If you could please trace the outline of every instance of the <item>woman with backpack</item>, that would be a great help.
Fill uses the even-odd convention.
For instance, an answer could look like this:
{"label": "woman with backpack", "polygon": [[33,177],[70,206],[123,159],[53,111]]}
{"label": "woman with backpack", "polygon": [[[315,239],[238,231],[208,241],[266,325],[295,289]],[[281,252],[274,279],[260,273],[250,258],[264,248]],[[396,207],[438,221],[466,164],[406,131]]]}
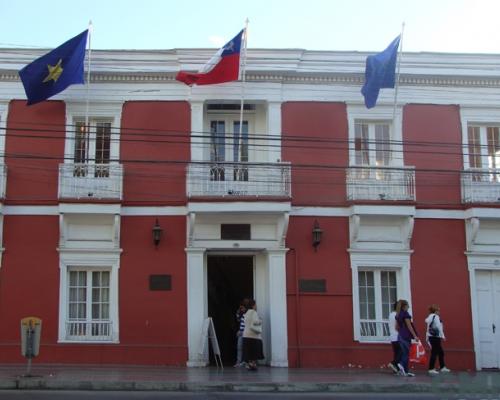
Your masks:
{"label": "woman with backpack", "polygon": [[[444,359],[444,351],[441,342],[445,340],[445,337],[443,329],[443,324],[440,318],[440,307],[436,304],[432,304],[429,308],[430,313],[425,320],[427,327],[426,338],[431,348],[431,355],[429,361],[428,373],[431,375],[436,375],[440,372],[450,372],[450,370],[446,367]],[[438,357],[440,369],[439,370],[435,369],[435,365],[436,357]]]}

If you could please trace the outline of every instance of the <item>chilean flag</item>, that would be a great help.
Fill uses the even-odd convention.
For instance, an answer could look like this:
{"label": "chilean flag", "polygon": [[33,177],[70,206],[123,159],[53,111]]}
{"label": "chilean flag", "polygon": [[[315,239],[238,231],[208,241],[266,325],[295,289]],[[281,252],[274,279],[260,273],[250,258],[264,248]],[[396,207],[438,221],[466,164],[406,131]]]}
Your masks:
{"label": "chilean flag", "polygon": [[199,85],[205,85],[223,83],[238,80],[239,76],[240,53],[242,38],[244,30],[241,30],[234,38],[221,48],[203,68],[197,73],[191,73],[180,70],[176,76],[176,80],[180,81],[190,86],[194,84]]}

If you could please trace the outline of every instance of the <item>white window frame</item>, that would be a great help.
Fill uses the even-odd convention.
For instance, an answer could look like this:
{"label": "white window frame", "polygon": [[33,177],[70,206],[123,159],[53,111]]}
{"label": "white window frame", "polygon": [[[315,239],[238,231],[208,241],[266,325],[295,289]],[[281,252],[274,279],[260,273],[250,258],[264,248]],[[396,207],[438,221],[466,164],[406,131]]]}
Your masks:
{"label": "white window frame", "polygon": [[[377,252],[359,251],[350,250],[352,277],[353,309],[353,324],[354,340],[359,342],[368,343],[388,343],[389,337],[369,339],[369,337],[361,336],[361,327],[359,307],[359,288],[358,273],[361,271],[396,271],[397,295],[398,299],[407,299],[411,306],[410,279],[410,257],[409,252],[385,252],[382,254]],[[376,289],[374,298],[380,300]]]}
{"label": "white window frame", "polygon": [[[240,122],[240,116],[239,112],[235,112],[231,113],[223,110],[220,111],[216,110],[206,110],[205,113],[206,118],[205,121],[205,127],[204,131],[208,133],[208,146],[206,146],[206,153],[204,157],[205,160],[210,161],[211,141],[211,121],[216,120],[225,122],[225,133],[226,137],[225,144],[225,162],[233,162],[233,135],[228,133],[233,131],[234,122]],[[255,132],[255,110],[245,110],[243,114],[243,121],[248,121],[248,162],[251,162],[255,160],[254,150],[252,144],[255,140],[251,139]]]}
{"label": "white window frame", "polygon": [[[466,170],[470,169],[469,156],[468,130],[469,126],[478,126],[482,128],[489,127],[500,127],[500,108],[483,108],[479,109],[473,108],[468,108],[464,107],[460,111],[462,130],[463,161],[464,169]],[[480,134],[481,146],[485,146],[481,148],[482,168],[487,169],[487,162],[485,167],[484,161],[487,160],[488,154],[486,135],[486,132]]]}
{"label": "white window frame", "polygon": [[7,126],[8,104],[9,103],[0,102],[0,163],[2,164],[4,163],[5,149],[5,144],[7,129],[6,131]]}
{"label": "white window frame", "polygon": [[[469,127],[479,128],[479,137],[480,155],[481,165],[480,169],[485,170],[494,171],[500,171],[500,165],[492,169],[489,165],[489,158],[488,139],[487,132],[488,128],[496,128],[500,131],[500,124],[491,124],[469,123]],[[470,150],[468,142],[469,138],[467,134],[467,160],[470,169]]]}
{"label": "white window frame", "polygon": [[[118,283],[119,261],[119,254],[109,253],[69,252],[60,253],[60,265],[59,318],[58,343],[119,343],[119,324],[118,301]],[[67,335],[66,326],[69,314],[69,271],[73,269],[92,271],[110,271],[110,287],[109,300],[110,306],[109,313],[112,332],[109,339],[105,340],[77,339],[68,339]]]}
{"label": "white window frame", "polygon": [[[120,138],[121,120],[123,106],[123,102],[117,103],[93,104],[89,113],[89,121],[92,127],[92,122],[111,122],[110,164],[119,164],[120,145],[119,138]],[[86,117],[86,103],[66,103],[66,129],[65,152],[65,163],[70,164],[74,164],[74,157],[76,140],[75,139],[75,126],[77,121],[85,121]],[[93,141],[95,151],[95,140],[90,139],[90,147]]]}
{"label": "white window frame", "polygon": [[[349,147],[349,166],[356,166],[355,147],[355,124],[358,122],[369,123],[380,123],[385,122],[389,124],[389,136],[391,141],[395,141],[389,146],[390,156],[390,164],[387,166],[400,167],[404,166],[404,158],[402,140],[402,107],[396,107],[395,114],[393,107],[378,105],[372,109],[368,109],[360,105],[347,105],[348,121]],[[369,147],[370,153],[375,153],[375,147]],[[370,160],[375,159],[375,155],[370,154]],[[376,165],[368,165],[374,167]]]}

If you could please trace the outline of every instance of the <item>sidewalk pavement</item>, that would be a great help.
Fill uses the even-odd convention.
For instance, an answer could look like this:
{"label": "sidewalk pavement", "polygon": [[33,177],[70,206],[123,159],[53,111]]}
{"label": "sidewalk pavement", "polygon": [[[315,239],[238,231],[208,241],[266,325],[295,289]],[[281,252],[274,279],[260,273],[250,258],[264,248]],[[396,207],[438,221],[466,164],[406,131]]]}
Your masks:
{"label": "sidewalk pavement", "polygon": [[405,393],[496,394],[500,393],[500,372],[466,372],[443,374],[433,377],[428,376],[424,370],[417,371],[417,377],[402,377],[394,375],[387,369],[371,370],[356,368],[334,369],[290,368],[279,368],[261,367],[255,372],[240,368],[227,367],[222,370],[213,367],[201,368],[107,365],[58,365],[50,364],[40,365],[33,363],[30,377],[26,377],[26,365],[0,365],[0,389],[43,390],[85,390],[148,391],[217,392],[331,392],[356,393],[381,392]]}

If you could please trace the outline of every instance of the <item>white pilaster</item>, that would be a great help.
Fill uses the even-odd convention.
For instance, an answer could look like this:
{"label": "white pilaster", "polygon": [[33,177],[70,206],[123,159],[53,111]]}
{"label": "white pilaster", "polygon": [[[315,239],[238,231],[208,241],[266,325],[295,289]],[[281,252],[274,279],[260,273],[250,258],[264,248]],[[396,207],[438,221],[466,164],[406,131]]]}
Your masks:
{"label": "white pilaster", "polygon": [[281,102],[268,102],[268,126],[269,142],[270,146],[268,150],[269,157],[268,162],[276,162],[282,159],[281,152],[281,141],[276,140],[276,138],[281,137]]}
{"label": "white pilaster", "polygon": [[200,161],[204,160],[203,151],[203,146],[199,144],[204,140],[199,136],[203,136],[203,110],[204,110],[202,101],[191,101],[191,154],[191,161]]}
{"label": "white pilaster", "polygon": [[204,360],[200,349],[203,323],[206,316],[205,307],[205,300],[207,297],[206,293],[204,257],[205,249],[201,248],[186,248],[187,258],[187,297],[188,337],[188,356],[187,367],[199,367],[207,365],[207,360]]}
{"label": "white pilaster", "polygon": [[270,324],[271,350],[270,365],[276,367],[288,367],[288,346],[286,288],[286,253],[288,249],[277,249],[275,250],[268,250],[269,264],[268,272],[269,282],[269,310]]}

